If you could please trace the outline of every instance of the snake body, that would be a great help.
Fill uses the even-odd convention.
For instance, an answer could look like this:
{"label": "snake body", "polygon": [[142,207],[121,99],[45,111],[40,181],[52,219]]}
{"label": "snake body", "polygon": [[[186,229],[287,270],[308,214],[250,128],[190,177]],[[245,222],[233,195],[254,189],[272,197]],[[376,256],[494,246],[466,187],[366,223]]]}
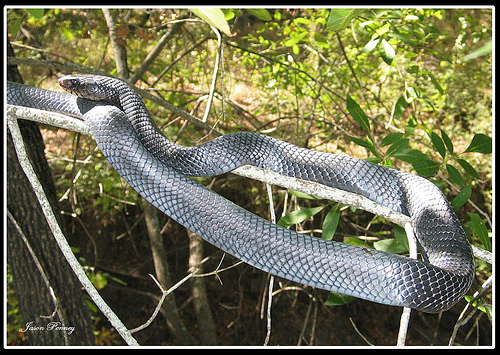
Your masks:
{"label": "snake body", "polygon": [[[213,245],[255,267],[280,277],[322,289],[333,291],[384,304],[409,307],[427,312],[437,312],[448,309],[468,291],[474,277],[474,259],[467,237],[458,219],[438,187],[422,177],[381,166],[359,159],[309,150],[263,135],[247,132],[228,134],[196,147],[179,146],[166,139],[156,126],[140,97],[124,82],[109,77],[73,75],[59,79],[61,86],[75,95],[59,93],[8,82],[7,103],[64,113],[85,119],[100,149],[114,168],[136,191],[160,210]],[[230,171],[244,164],[253,165],[272,170],[282,174],[356,193],[409,216],[425,260],[414,260],[407,257],[308,236],[279,227],[243,209],[185,176],[210,176]]]}

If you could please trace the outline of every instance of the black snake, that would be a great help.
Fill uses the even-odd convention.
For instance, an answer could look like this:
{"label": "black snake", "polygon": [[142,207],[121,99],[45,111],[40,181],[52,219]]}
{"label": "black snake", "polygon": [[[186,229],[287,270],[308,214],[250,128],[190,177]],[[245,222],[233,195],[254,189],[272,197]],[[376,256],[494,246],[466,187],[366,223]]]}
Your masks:
{"label": "black snake", "polygon": [[[474,258],[468,239],[458,219],[438,187],[424,178],[350,157],[308,150],[267,136],[246,132],[227,134],[197,147],[182,147],[167,140],[156,126],[140,97],[124,82],[109,77],[73,75],[58,79],[61,86],[75,95],[54,92],[8,82],[7,103],[64,113],[85,119],[100,149],[120,175],[141,195],[160,210],[217,247],[255,267],[280,277],[322,289],[333,291],[384,304],[409,307],[428,312],[436,312],[448,309],[468,291],[474,277]],[[185,176],[207,176],[223,173],[245,164],[254,165],[286,175],[312,181],[362,195],[378,203],[409,216],[422,252],[423,260],[417,260],[376,250],[315,238],[279,227],[243,209]]]}

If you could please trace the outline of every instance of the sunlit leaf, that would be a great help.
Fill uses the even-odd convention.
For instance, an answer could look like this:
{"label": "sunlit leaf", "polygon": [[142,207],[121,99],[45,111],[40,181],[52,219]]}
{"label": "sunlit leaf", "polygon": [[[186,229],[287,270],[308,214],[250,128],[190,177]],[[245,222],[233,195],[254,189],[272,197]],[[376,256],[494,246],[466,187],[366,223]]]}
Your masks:
{"label": "sunlit leaf", "polygon": [[251,14],[258,18],[259,20],[264,21],[270,21],[273,19],[272,18],[268,10],[264,9],[261,9],[247,8],[246,11]]}
{"label": "sunlit leaf", "polygon": [[288,40],[284,42],[284,45],[288,47],[288,46],[292,46],[298,43],[305,38],[308,34],[308,32],[302,32],[294,36]]}
{"label": "sunlit leaf", "polygon": [[384,39],[383,38],[380,45],[379,43],[378,49],[379,47],[379,52],[382,58],[386,64],[391,65],[393,60],[395,56],[395,51],[393,47]]}
{"label": "sunlit leaf", "polygon": [[189,10],[206,22],[210,25],[220,30],[229,37],[233,35],[230,30],[229,26],[226,20],[223,12],[218,8],[209,8],[203,7],[205,8],[190,8]]}
{"label": "sunlit leaf", "polygon": [[316,32],[315,32],[313,37],[315,42],[321,47],[326,49],[330,47],[329,43],[328,42],[325,37],[323,37],[320,33]]}
{"label": "sunlit leaf", "polygon": [[492,51],[492,40],[490,39],[489,41],[484,44],[484,45],[472,52],[466,55],[462,58],[464,61],[468,61],[476,58],[482,56],[490,54]]}
{"label": "sunlit leaf", "polygon": [[332,9],[329,16],[327,23],[327,29],[334,31],[339,31],[345,28],[349,25],[350,21],[358,16],[366,10],[362,9],[344,9],[339,8],[335,9]]}
{"label": "sunlit leaf", "polygon": [[362,53],[366,53],[371,51],[376,47],[380,40],[380,39],[376,38],[378,39],[373,39],[368,42],[364,47],[362,51]]}

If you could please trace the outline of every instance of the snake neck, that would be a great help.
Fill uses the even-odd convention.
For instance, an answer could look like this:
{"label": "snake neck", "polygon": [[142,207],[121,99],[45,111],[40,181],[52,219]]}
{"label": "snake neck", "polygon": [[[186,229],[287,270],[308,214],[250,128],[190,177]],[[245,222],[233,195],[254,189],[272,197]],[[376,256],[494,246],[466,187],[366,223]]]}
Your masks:
{"label": "snake neck", "polygon": [[103,77],[102,81],[112,80],[113,85],[106,85],[106,87],[112,88],[107,95],[109,100],[114,104],[120,107],[125,113],[129,121],[136,132],[145,148],[155,156],[159,154],[160,149],[165,154],[175,149],[176,144],[167,139],[160,130],[155,122],[151,117],[147,108],[139,95],[127,83]]}

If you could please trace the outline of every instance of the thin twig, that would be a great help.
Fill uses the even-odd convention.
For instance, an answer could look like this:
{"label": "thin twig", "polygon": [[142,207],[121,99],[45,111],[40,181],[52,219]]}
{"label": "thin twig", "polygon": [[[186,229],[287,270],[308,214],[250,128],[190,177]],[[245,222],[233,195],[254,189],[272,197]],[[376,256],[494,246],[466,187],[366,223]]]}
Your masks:
{"label": "thin twig", "polygon": [[[400,326],[397,341],[397,346],[404,346],[405,344],[408,330],[411,312],[411,308],[405,307],[404,306],[400,321]],[[417,260],[417,243],[413,228],[411,223],[406,223],[404,227],[406,232],[409,248],[409,257]]]}
{"label": "thin twig", "polygon": [[368,345],[373,346],[374,346],[374,344],[368,341],[368,340],[358,329],[351,317],[349,317],[349,319],[356,332]]}
{"label": "thin twig", "polygon": [[153,313],[149,319],[145,323],[138,327],[129,330],[130,333],[134,333],[144,329],[150,325],[156,317],[160,311],[164,301],[167,296],[189,279],[194,276],[194,273],[190,273],[167,290],[166,291],[151,273],[149,275],[160,289],[162,293],[162,295]]}
{"label": "thin twig", "polygon": [[[268,300],[267,305],[266,320],[267,318],[266,327],[266,336],[263,346],[267,346],[269,342],[271,334],[271,311],[273,295],[274,279],[275,279],[273,275],[270,275],[268,286],[268,294],[267,298]],[[266,189],[268,194],[270,215],[270,219],[272,223],[276,223],[276,216],[274,207],[274,203],[272,189],[272,185],[266,183]]]}
{"label": "thin twig", "polygon": [[[480,289],[474,293],[473,298],[464,308],[459,317],[454,327],[454,329],[449,341],[449,346],[453,345],[459,328],[468,322],[471,318],[476,312],[478,308],[474,306],[475,301],[487,290],[492,286],[493,276],[491,276],[482,284]],[[468,314],[467,313],[471,307],[472,311]]]}
{"label": "thin twig", "polygon": [[213,70],[212,82],[210,88],[208,100],[206,107],[205,112],[202,119],[202,122],[206,123],[208,119],[208,115],[209,115],[213,100],[213,98],[217,81],[217,77],[219,68],[220,59],[222,54],[223,46],[222,39],[218,29],[212,26],[210,26],[217,36],[218,40],[218,47]]}

